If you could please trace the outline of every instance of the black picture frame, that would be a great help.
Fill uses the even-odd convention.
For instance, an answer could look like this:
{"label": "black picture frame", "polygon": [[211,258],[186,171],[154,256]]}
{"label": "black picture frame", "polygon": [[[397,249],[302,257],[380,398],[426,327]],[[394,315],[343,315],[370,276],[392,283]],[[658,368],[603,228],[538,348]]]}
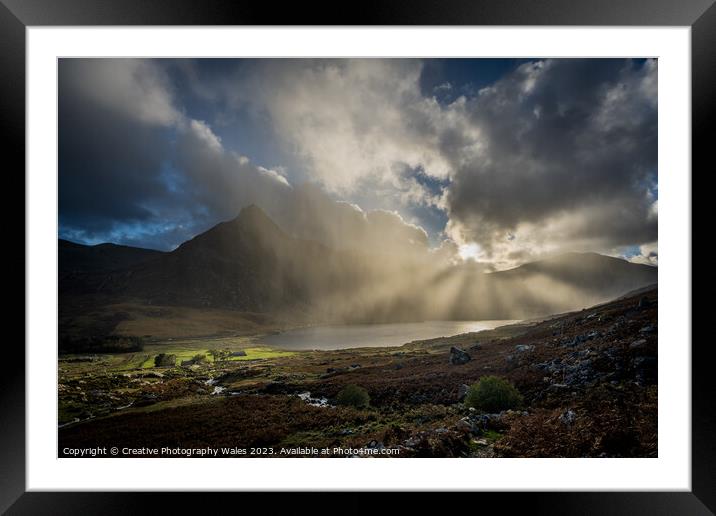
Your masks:
{"label": "black picture frame", "polygon": [[[28,26],[69,25],[454,25],[691,26],[692,55],[692,156],[694,165],[710,163],[708,152],[714,136],[714,89],[716,85],[716,7],[713,0],[441,0],[362,1],[349,4],[241,2],[213,0],[0,0],[0,123],[2,128],[6,197],[24,199],[25,136],[25,30]],[[710,341],[692,345],[692,492],[531,493],[474,493],[469,503],[483,513],[488,503],[523,508],[533,513],[566,514],[712,514],[716,509],[716,422]],[[134,514],[153,510],[149,502],[159,500],[166,512],[178,507],[185,511],[206,507],[206,496],[201,500],[191,494],[163,493],[111,493],[25,492],[25,350],[9,340],[3,348],[5,362],[14,366],[5,367],[0,382],[0,510],[13,514]],[[20,283],[19,270],[26,264],[24,224],[22,235],[17,220],[18,207],[5,202],[6,221],[13,221],[15,230],[8,276]],[[365,510],[383,503],[380,497],[367,499],[354,494],[352,503],[341,504],[341,512]],[[228,493],[215,493],[211,503],[236,503]],[[257,506],[253,494],[241,494],[243,507]],[[15,302],[16,310],[25,309],[25,303]],[[423,503],[421,496],[413,495],[412,502]],[[313,506],[316,501],[298,498]]]}

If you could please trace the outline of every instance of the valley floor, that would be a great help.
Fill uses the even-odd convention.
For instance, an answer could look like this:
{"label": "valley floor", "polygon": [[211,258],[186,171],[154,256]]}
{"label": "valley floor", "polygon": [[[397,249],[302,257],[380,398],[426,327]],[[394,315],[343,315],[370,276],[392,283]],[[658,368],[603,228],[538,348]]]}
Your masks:
{"label": "valley floor", "polygon": [[[59,456],[73,456],[73,450],[102,447],[120,449],[118,456],[131,456],[122,449],[150,450],[153,456],[176,456],[176,449],[213,447],[220,456],[345,456],[348,449],[350,454],[395,457],[657,457],[657,289],[635,296],[539,322],[524,323],[472,334],[415,342],[393,348],[368,348],[333,351],[284,352],[255,346],[249,337],[177,341],[147,346],[142,352],[113,355],[61,357],[59,364]],[[464,404],[464,388],[486,375],[500,376],[512,382],[524,397],[523,407],[498,413],[482,413]],[[186,366],[154,367],[154,357],[161,352],[175,354],[177,364],[213,347],[246,354]],[[349,383],[364,387],[370,396],[370,406],[362,409],[335,405],[337,393]],[[463,364],[450,363],[452,346],[468,352],[470,360]],[[328,450],[318,455],[314,449]]]}

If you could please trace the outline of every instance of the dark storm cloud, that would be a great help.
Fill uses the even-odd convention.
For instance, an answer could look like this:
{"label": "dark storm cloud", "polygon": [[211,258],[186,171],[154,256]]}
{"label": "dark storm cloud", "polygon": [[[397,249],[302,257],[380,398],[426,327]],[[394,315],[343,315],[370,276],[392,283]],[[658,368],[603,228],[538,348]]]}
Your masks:
{"label": "dark storm cloud", "polygon": [[[321,240],[337,247],[369,247],[387,252],[427,252],[427,235],[422,229],[406,222],[395,212],[383,210],[364,211],[355,206],[332,199],[318,188],[304,187],[295,189],[280,171],[258,166],[245,156],[227,148],[208,123],[192,117],[178,100],[187,96],[176,77],[181,69],[186,69],[190,80],[196,71],[206,72],[206,66],[183,66],[179,63],[120,59],[116,60],[64,60],[60,62],[59,172],[60,237],[90,243],[108,241],[151,248],[170,249],[219,222],[236,216],[243,207],[252,204],[260,206],[288,232],[300,237]],[[209,96],[212,91],[195,91],[194,96]]]}
{"label": "dark storm cloud", "polygon": [[[657,159],[656,61],[617,60],[414,60],[118,60],[60,60],[60,234],[84,242],[112,241],[167,250],[216,223],[232,217],[248,204],[257,204],[289,232],[335,245],[423,252],[440,244],[444,234],[451,238],[435,256],[467,255],[504,268],[555,251],[584,250],[612,253],[622,245],[656,254],[657,204]],[[259,165],[277,164],[272,170]]]}
{"label": "dark storm cloud", "polygon": [[[171,152],[170,129],[163,123],[151,123],[136,116],[132,109],[130,96],[126,100],[129,105],[124,109],[117,95],[108,90],[103,102],[99,100],[104,88],[95,80],[113,67],[104,62],[96,70],[98,74],[91,74],[94,65],[84,61],[62,59],[59,64],[59,143],[58,156],[60,223],[62,236],[83,240],[93,241],[114,232],[122,225],[129,227],[156,222],[156,214],[161,205],[169,206],[168,186],[162,175],[163,163]],[[123,71],[130,74],[138,69],[134,66],[125,66]]]}
{"label": "dark storm cloud", "polygon": [[277,173],[253,165],[245,158],[225,150],[218,138],[207,125],[184,114],[174,99],[175,92],[164,69],[156,61],[116,60],[61,60],[59,77],[59,195],[61,236],[87,242],[107,241],[157,248],[169,249],[220,221],[235,216],[243,206],[253,203],[280,202],[280,193],[289,187]]}
{"label": "dark storm cloud", "polygon": [[[487,252],[501,252],[507,235],[517,233],[517,246],[521,236],[527,238],[533,247],[548,243],[539,241],[557,237],[574,248],[589,243],[607,247],[654,241],[657,235],[654,199],[648,193],[656,181],[657,152],[656,63],[648,60],[644,65],[622,60],[550,60],[521,65],[515,72],[480,92],[475,100],[466,104],[466,113],[481,135],[476,142],[463,140],[462,135],[446,135],[443,145],[452,158],[454,169],[446,200],[451,220],[450,229],[457,238],[480,243]],[[551,234],[540,235],[540,225],[551,228]],[[531,234],[520,236],[520,228]]]}

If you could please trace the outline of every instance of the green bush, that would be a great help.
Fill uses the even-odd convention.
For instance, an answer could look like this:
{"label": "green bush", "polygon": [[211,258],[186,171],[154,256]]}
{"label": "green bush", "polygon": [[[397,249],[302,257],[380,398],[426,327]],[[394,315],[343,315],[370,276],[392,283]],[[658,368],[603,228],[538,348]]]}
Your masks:
{"label": "green bush", "polygon": [[231,351],[224,349],[208,349],[208,354],[212,356],[215,362],[227,360],[226,359],[231,356]]}
{"label": "green bush", "polygon": [[201,353],[194,355],[191,359],[182,361],[181,364],[182,366],[186,366],[198,364],[207,362],[207,358],[205,354]]}
{"label": "green bush", "polygon": [[154,359],[154,367],[174,367],[176,364],[176,355],[172,354],[161,353],[156,355]]}
{"label": "green bush", "polygon": [[343,388],[337,395],[337,401],[338,405],[348,406],[352,406],[356,408],[360,408],[368,406],[370,399],[367,391],[363,388],[359,386],[350,384]]}
{"label": "green bush", "polygon": [[504,410],[516,408],[522,404],[523,399],[520,393],[511,383],[504,379],[493,376],[483,376],[477,383],[470,386],[466,396],[465,402],[467,405],[486,412],[498,412]]}

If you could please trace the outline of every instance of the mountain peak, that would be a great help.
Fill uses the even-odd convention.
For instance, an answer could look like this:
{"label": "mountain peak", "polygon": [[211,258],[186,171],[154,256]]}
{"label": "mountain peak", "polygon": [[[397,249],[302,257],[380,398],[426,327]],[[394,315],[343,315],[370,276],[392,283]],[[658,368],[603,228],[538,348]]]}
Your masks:
{"label": "mountain peak", "polygon": [[277,224],[272,220],[264,210],[255,204],[250,205],[242,208],[239,214],[234,220],[234,222],[238,222],[246,226],[273,231],[277,230],[281,231]]}
{"label": "mountain peak", "polygon": [[260,207],[255,204],[251,204],[244,207],[240,210],[238,217],[242,218],[252,216],[262,216],[268,218],[266,214]]}
{"label": "mountain peak", "polygon": [[286,234],[260,206],[252,204],[242,208],[237,217],[228,223],[228,227],[240,228],[244,231],[248,231],[255,236],[260,235],[264,238],[286,238]]}

